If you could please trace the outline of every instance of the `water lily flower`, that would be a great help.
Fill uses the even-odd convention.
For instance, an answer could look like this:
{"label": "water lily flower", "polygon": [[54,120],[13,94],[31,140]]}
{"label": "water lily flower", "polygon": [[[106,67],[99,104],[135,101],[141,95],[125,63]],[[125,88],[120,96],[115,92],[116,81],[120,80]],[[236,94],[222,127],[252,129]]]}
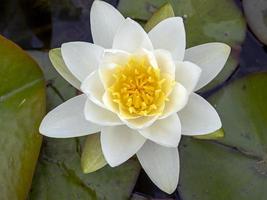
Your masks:
{"label": "water lily flower", "polygon": [[40,131],[44,136],[59,138],[77,137],[100,132],[102,150],[105,158],[109,165],[113,167],[120,165],[136,154],[144,170],[155,184],[162,190],[171,194],[177,187],[179,176],[179,156],[177,147],[182,134],[190,136],[208,134],[221,128],[221,121],[215,109],[203,98],[194,92],[207,84],[216,77],[226,62],[230,52],[230,47],[222,43],[209,43],[186,49],[186,35],[182,17],[174,17],[164,20],[158,24],[148,33],[136,22],[129,18],[125,18],[112,6],[102,1],[94,1],[91,10],[91,28],[94,44],[85,42],[71,42],[62,44],[61,53],[67,70],[71,72],[72,76],[63,76],[73,85],[84,93],[65,102],[47,114],[40,126]]}

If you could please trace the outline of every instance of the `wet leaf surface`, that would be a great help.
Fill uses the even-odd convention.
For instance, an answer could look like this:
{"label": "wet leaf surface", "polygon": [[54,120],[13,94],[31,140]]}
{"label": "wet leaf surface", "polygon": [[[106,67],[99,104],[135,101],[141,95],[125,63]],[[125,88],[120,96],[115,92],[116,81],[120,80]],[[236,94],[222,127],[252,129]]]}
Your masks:
{"label": "wet leaf surface", "polygon": [[246,18],[249,25],[253,32],[259,39],[259,40],[265,44],[267,44],[267,1],[263,0],[253,0],[255,1],[247,0],[243,0],[243,5]]}
{"label": "wet leaf surface", "polygon": [[27,194],[31,186],[32,177],[34,172],[41,144],[42,138],[38,131],[40,122],[45,113],[45,87],[43,75],[36,62],[32,59],[20,48],[10,41],[0,36],[0,121],[0,144],[1,148],[0,155],[0,193],[1,199],[5,200],[9,199],[16,200],[26,199]]}
{"label": "wet leaf surface", "polygon": [[266,177],[267,171],[266,152],[267,154],[267,136],[266,132],[267,110],[266,102],[267,98],[267,93],[262,90],[267,85],[267,73],[263,73],[248,76],[234,82],[225,87],[213,95],[209,99],[211,103],[215,106],[221,117],[225,135],[223,139],[214,142],[210,141],[202,141],[184,137],[180,145],[181,173],[179,187],[179,192],[183,200],[223,200],[227,199],[232,200],[240,199],[247,200],[255,198],[260,200],[264,200],[267,195],[266,189],[267,181]]}

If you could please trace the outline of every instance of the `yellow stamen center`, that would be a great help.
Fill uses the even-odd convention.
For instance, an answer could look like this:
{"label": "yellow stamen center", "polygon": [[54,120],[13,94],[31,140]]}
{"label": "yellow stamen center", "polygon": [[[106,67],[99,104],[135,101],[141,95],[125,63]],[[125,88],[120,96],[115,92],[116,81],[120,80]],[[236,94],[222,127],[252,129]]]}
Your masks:
{"label": "yellow stamen center", "polygon": [[160,69],[153,67],[146,58],[138,58],[132,57],[125,66],[117,66],[114,74],[113,75],[114,79],[114,83],[109,89],[110,95],[113,101],[114,102],[119,105],[120,111],[125,113],[130,116],[147,116],[156,115],[162,112],[164,107],[165,101],[168,101],[167,94],[168,96],[169,91],[173,86],[174,81],[170,80],[170,76],[165,73],[164,74],[160,72]]}

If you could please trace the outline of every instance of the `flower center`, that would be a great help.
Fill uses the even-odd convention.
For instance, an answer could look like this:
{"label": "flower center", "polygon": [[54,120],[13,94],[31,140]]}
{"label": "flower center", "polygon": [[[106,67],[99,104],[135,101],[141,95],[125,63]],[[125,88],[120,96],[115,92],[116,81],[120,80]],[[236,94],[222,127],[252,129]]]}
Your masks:
{"label": "flower center", "polygon": [[166,101],[168,101],[167,94],[168,96],[168,88],[174,87],[173,86],[174,81],[167,80],[170,76],[163,75],[158,68],[154,68],[149,62],[147,58],[131,58],[125,66],[117,66],[114,74],[113,75],[115,79],[114,83],[109,89],[113,102],[118,103],[120,111],[129,116],[150,116],[160,114],[163,110]]}

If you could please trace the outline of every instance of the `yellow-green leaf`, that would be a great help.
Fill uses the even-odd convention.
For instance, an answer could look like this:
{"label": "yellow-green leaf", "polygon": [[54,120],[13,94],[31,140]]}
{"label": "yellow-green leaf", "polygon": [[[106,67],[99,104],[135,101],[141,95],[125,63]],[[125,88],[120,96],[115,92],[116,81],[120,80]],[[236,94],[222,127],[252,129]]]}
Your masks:
{"label": "yellow-green leaf", "polygon": [[40,122],[45,113],[45,84],[43,75],[37,63],[19,47],[12,42],[0,36],[0,139],[0,145],[1,149],[0,154],[0,200],[19,200],[26,199],[31,186],[32,179],[41,146],[42,138],[38,131]]}
{"label": "yellow-green leaf", "polygon": [[54,67],[61,76],[76,88],[79,89],[80,89],[80,84],[81,84],[79,80],[71,73],[65,64],[61,54],[61,50],[60,48],[56,48],[49,51],[49,57]]}
{"label": "yellow-green leaf", "polygon": [[85,142],[81,158],[81,163],[82,171],[85,173],[89,173],[97,171],[99,169],[100,169],[106,165],[107,163],[102,152],[100,140],[100,134],[98,133],[95,134],[87,136],[87,138]]}
{"label": "yellow-green leaf", "polygon": [[197,139],[208,140],[214,140],[219,139],[224,137],[224,133],[223,129],[220,129],[210,134],[197,136],[195,136],[193,137]]}
{"label": "yellow-green leaf", "polygon": [[160,22],[167,18],[176,16],[175,15],[173,9],[170,3],[167,3],[165,4],[157,10],[147,22],[144,27],[144,29],[148,32]]}

